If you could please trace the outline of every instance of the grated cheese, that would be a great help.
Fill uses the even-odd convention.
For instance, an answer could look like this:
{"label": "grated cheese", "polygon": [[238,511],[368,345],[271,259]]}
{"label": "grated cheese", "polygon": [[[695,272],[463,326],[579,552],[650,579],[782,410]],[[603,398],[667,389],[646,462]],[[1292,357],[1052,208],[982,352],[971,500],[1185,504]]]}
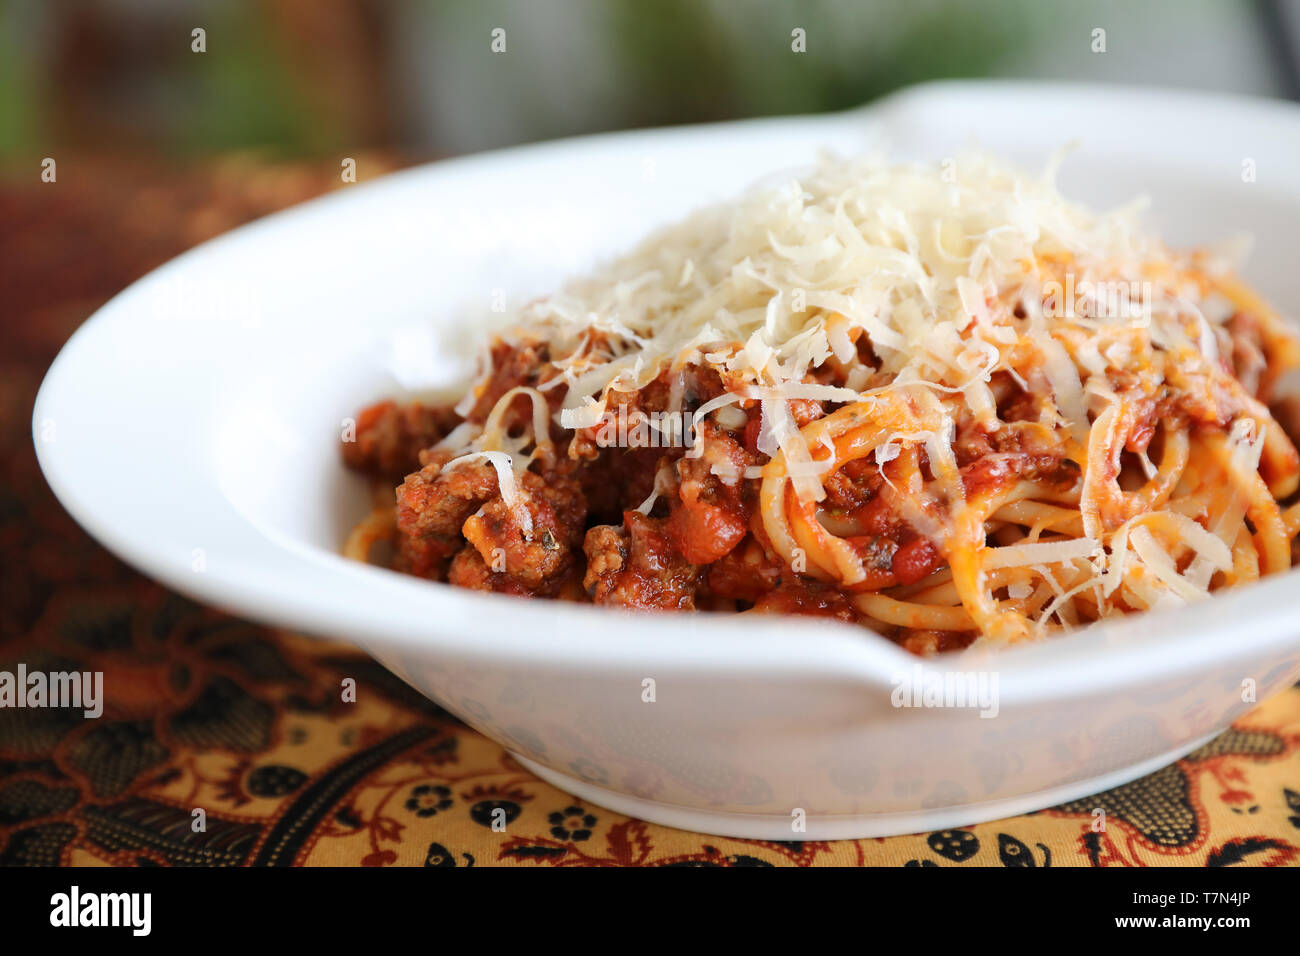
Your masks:
{"label": "grated cheese", "polygon": [[444,470],[481,460],[487,461],[494,466],[498,477],[499,491],[503,502],[515,517],[518,522],[525,537],[530,536],[533,530],[532,519],[519,494],[515,479],[515,471],[511,455],[500,451],[480,451],[463,455],[448,462],[443,466]]}
{"label": "grated cheese", "polygon": [[[960,515],[965,497],[954,450],[955,422],[935,396],[956,395],[978,424],[994,431],[1007,377],[1029,395],[1043,395],[1038,425],[1067,432],[1079,462],[1118,460],[1124,436],[1113,371],[1142,372],[1153,346],[1177,353],[1187,368],[1220,362],[1216,334],[1229,311],[1204,289],[1190,288],[1175,256],[1138,226],[1138,204],[1096,216],[1063,198],[1053,183],[1054,165],[1043,178],[1027,176],[980,153],[937,165],[888,165],[876,157],[836,160],[756,186],[732,202],[704,209],[652,236],[624,256],[517,313],[515,337],[547,343],[552,376],[527,390],[534,402],[533,435],[546,435],[544,392],[566,387],[557,420],[565,429],[593,428],[610,409],[669,370],[669,412],[688,407],[687,365],[709,364],[722,378],[723,393],[694,409],[697,424],[709,413],[730,430],[742,428],[758,402],[758,452],[782,459],[794,492],[804,504],[825,500],[822,478],[834,465],[833,447],[810,447],[792,412],[791,402],[860,403],[902,388],[933,412],[933,431],[889,436],[873,450],[877,466],[897,459],[903,441],[920,442],[935,478],[945,486],[941,508],[885,481],[895,505],[920,532],[941,541],[951,529],[938,514]],[[1086,561],[1101,600],[1121,587],[1150,604],[1192,600],[1206,592],[1213,574],[1232,569],[1230,542],[1244,512],[1235,504],[1204,527],[1186,516],[1172,527],[1188,559],[1185,572],[1142,523],[1107,524],[1108,477],[1086,468],[1080,505],[1085,538],[1028,542],[983,551],[984,568],[1041,568],[1055,597],[1044,616],[1069,615],[1069,590],[1057,585],[1046,566]],[[491,442],[467,431],[469,457],[492,456],[508,504],[515,498],[510,471],[527,466],[526,440]],[[1245,418],[1232,426],[1233,459],[1244,474],[1256,468],[1263,443]],[[1104,282],[1129,283],[1149,279],[1123,303],[1143,309],[1141,322],[1115,322]],[[1158,472],[1142,449],[1137,458],[1149,480]],[[826,364],[840,385],[826,385]],[[654,493],[638,509],[653,508]]]}
{"label": "grated cheese", "polygon": [[1100,547],[1097,541],[1087,538],[1072,539],[1010,545],[986,550],[984,554],[983,566],[985,570],[1023,566],[1044,565],[1071,561],[1080,558],[1087,559],[1092,557]]}
{"label": "grated cheese", "polygon": [[[794,178],[769,179],[732,202],[702,210],[653,236],[626,255],[556,294],[529,304],[516,316],[520,333],[548,343],[556,373],[538,389],[568,386],[558,420],[564,428],[590,428],[611,404],[610,391],[635,392],[664,371],[702,358],[725,372],[729,393],[762,389],[761,451],[784,451],[797,476],[796,491],[803,500],[821,500],[820,471],[785,406],[797,397],[839,402],[859,401],[865,392],[812,383],[809,373],[833,358],[852,370],[846,381],[865,386],[857,358],[858,342],[866,342],[880,361],[879,378],[963,393],[976,418],[990,426],[997,420],[990,378],[1001,370],[1018,379],[1011,347],[1026,330],[1042,355],[1049,386],[1076,441],[1086,441],[1088,422],[1080,364],[1106,362],[1100,355],[1080,355],[1058,335],[1061,327],[1084,322],[1070,309],[1060,318],[1043,309],[1041,263],[1067,254],[1080,281],[1103,278],[1163,254],[1163,248],[1137,230],[1133,208],[1098,217],[1063,199],[1049,180],[1032,178],[976,153],[941,166],[888,165],[878,157],[826,161]],[[1030,329],[1016,329],[1009,308],[1021,298]]]}

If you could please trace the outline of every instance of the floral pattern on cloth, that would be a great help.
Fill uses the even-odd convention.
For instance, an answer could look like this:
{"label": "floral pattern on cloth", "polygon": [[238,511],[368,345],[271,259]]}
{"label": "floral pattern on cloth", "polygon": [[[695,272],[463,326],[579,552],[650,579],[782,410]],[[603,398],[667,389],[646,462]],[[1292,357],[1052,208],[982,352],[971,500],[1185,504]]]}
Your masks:
{"label": "floral pattern on cloth", "polygon": [[[0,645],[0,668],[103,670],[106,711],[97,721],[61,709],[0,709],[0,863],[149,865],[706,866],[834,865],[983,866],[1300,865],[1300,689],[1293,688],[1266,702],[1223,734],[1167,768],[1102,794],[1033,814],[959,829],[881,839],[842,841],[771,842],[714,837],[653,825],[587,804],[535,778],[498,744],[471,730],[368,658],[346,646],[263,629],[193,604],[142,580],[116,591],[57,594],[35,627],[21,640]],[[356,701],[345,701],[340,689],[348,677],[356,683]],[[1095,807],[1108,809],[1104,831],[1096,827]],[[202,808],[205,826],[196,832],[194,810]]]}

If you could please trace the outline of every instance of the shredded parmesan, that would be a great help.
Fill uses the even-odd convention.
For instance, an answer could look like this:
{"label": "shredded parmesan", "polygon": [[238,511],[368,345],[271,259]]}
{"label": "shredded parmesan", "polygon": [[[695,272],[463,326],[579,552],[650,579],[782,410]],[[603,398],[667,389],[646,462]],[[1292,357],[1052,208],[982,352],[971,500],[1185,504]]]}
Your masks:
{"label": "shredded parmesan", "polygon": [[1100,546],[1097,541],[1087,538],[1072,539],[1012,545],[987,550],[984,555],[983,567],[987,570],[1012,567],[1052,564],[1071,561],[1078,558],[1090,559]]}
{"label": "shredded parmesan", "polygon": [[[557,372],[539,387],[569,386],[558,419],[565,428],[591,428],[609,405],[608,391],[634,392],[668,368],[700,355],[726,371],[732,393],[762,396],[761,451],[783,451],[796,477],[796,491],[803,500],[821,500],[820,471],[785,406],[796,398],[849,403],[863,396],[856,390],[810,382],[809,373],[831,359],[851,364],[861,340],[880,358],[880,375],[962,392],[975,414],[988,424],[997,418],[989,378],[998,370],[1020,378],[1004,345],[1016,342],[1018,331],[1007,324],[1008,296],[1039,288],[1039,257],[1070,250],[1081,278],[1100,275],[1158,250],[1134,229],[1131,209],[1098,218],[1065,201],[1049,181],[1031,179],[980,154],[961,158],[943,173],[938,167],[884,164],[878,157],[826,162],[798,177],[757,187],[735,202],[703,210],[652,237],[626,256],[554,295],[530,304],[518,317],[520,328],[547,342]],[[1025,302],[1057,405],[1077,440],[1085,442],[1088,423],[1081,382],[1068,346],[1058,341],[1039,301]]]}
{"label": "shredded parmesan", "polygon": [[500,451],[481,451],[464,455],[448,462],[443,466],[444,470],[463,465],[475,461],[483,460],[492,464],[497,472],[500,496],[503,502],[515,517],[526,537],[531,535],[533,528],[531,515],[524,504],[517,487],[512,459],[510,455]]}

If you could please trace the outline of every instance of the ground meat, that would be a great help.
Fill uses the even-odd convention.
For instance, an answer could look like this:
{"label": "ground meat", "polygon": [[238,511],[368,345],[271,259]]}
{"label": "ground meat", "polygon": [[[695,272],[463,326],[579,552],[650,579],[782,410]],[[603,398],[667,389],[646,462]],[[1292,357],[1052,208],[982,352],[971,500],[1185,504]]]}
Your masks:
{"label": "ground meat", "polygon": [[747,493],[748,487],[741,477],[746,467],[757,464],[758,459],[716,425],[706,422],[698,428],[703,450],[699,458],[684,457],[677,461],[677,491],[665,529],[676,550],[691,564],[707,564],[717,560],[732,550],[745,537],[753,502]]}
{"label": "ground meat", "polygon": [[576,477],[581,481],[587,500],[589,514],[596,520],[605,523],[619,523],[624,511],[636,508],[648,498],[654,487],[655,477],[662,460],[682,455],[682,449],[642,448],[613,448],[600,450],[598,458],[578,471]]}
{"label": "ground meat", "polygon": [[449,583],[464,588],[527,596],[535,594],[529,588],[505,573],[495,572],[487,565],[479,551],[473,545],[466,545],[455,555],[450,564],[447,577]]}
{"label": "ground meat", "polygon": [[[477,550],[488,572],[505,574],[527,591],[543,591],[572,567],[573,551],[580,542],[586,515],[585,500],[578,482],[557,473],[544,477],[526,471],[516,477],[517,508],[508,508],[499,494],[497,470],[488,462],[474,461],[446,468],[446,456],[432,455],[420,471],[409,476],[397,490],[399,549],[410,572],[424,576],[438,576],[448,558],[461,551],[466,540]],[[468,576],[474,573],[458,555],[459,574]],[[521,510],[527,513],[529,529],[521,524]]]}
{"label": "ground meat", "polygon": [[433,455],[421,470],[409,475],[397,489],[397,526],[400,538],[400,551],[411,573],[423,576],[438,576],[443,563],[460,549],[463,543],[461,529],[466,519],[498,493],[497,474],[492,465],[482,461],[474,461],[444,470],[448,455]]}
{"label": "ground meat", "polygon": [[[500,398],[514,387],[535,385],[547,363],[545,346],[526,344],[515,346],[499,341],[493,348],[491,354],[492,371],[489,377],[466,419],[477,424],[483,424]],[[527,400],[522,394],[520,398],[522,408]]]}
{"label": "ground meat", "polygon": [[[974,495],[1024,479],[1068,486],[1074,484],[1080,475],[1077,465],[1065,458],[1065,446],[1053,432],[1035,425],[1014,423],[990,431],[973,423],[960,429],[954,447],[965,491],[969,495]],[[1155,407],[1149,400],[1135,398],[1134,403],[1142,402],[1144,421],[1150,420],[1152,427],[1133,437],[1135,447],[1145,448],[1153,435]]]}
{"label": "ground meat", "polygon": [[448,558],[454,553],[458,543],[456,540],[431,537],[420,538],[399,534],[397,538],[394,568],[405,573],[434,580],[444,580],[446,574]]}
{"label": "ground meat", "polygon": [[1076,483],[1081,474],[1078,466],[1058,455],[995,455],[975,462],[961,468],[961,478],[965,492],[969,496],[981,494],[993,489],[1005,488],[1021,479],[1051,484],[1066,488]]}
{"label": "ground meat", "polygon": [[998,404],[998,417],[1004,422],[1027,421],[1037,421],[1042,411],[1043,403],[1043,394],[1032,391],[1025,392],[1016,387],[1006,399]]}
{"label": "ground meat", "polygon": [[653,417],[667,412],[674,392],[673,373],[665,372],[634,393],[611,392],[605,418],[601,423],[576,432],[568,453],[587,462],[581,477],[588,497],[589,513],[605,523],[619,524],[623,512],[641,505],[654,489],[656,473],[666,464],[670,465],[687,453],[691,425],[690,416],[700,405],[722,393],[724,389],[718,374],[711,370],[687,369],[677,387],[680,405],[676,433],[652,429],[649,424]]}
{"label": "ground meat", "polygon": [[584,547],[588,564],[583,584],[595,603],[642,609],[693,610],[699,571],[677,552],[663,528],[664,520],[647,517],[635,511],[625,513],[623,529],[608,525],[596,526],[587,532]]}
{"label": "ground meat", "polygon": [[[476,461],[443,470],[449,456],[434,454],[419,471],[409,475],[396,490],[397,528],[400,536],[411,541],[410,547],[403,541],[403,552],[410,551],[413,557],[424,554],[442,559],[448,558],[462,546],[461,527],[471,514],[497,494],[497,474],[489,463]],[[411,568],[412,573],[427,574],[429,569],[416,561]]]}
{"label": "ground meat", "polygon": [[764,594],[777,586],[788,571],[775,555],[768,552],[754,536],[750,535],[747,539],[709,567],[707,574],[707,589],[715,596],[754,603]]}
{"label": "ground meat", "polygon": [[909,652],[922,657],[930,657],[940,653],[964,649],[970,645],[978,634],[972,631],[941,631],[900,628],[893,639]]}
{"label": "ground meat", "polygon": [[521,596],[551,598],[562,600],[581,601],[586,597],[581,587],[580,576],[572,566],[551,578],[541,582],[537,587],[529,587],[508,573],[493,571],[475,547],[467,544],[450,562],[447,579],[450,584],[469,589]]}
{"label": "ground meat", "polygon": [[383,479],[395,484],[419,467],[418,458],[420,452],[438,442],[459,423],[460,419],[449,407],[426,405],[416,401],[401,406],[391,400],[367,407],[358,415],[354,435],[347,435],[341,445],[344,462],[349,467],[377,479]]}
{"label": "ground meat", "polygon": [[830,617],[850,623],[857,621],[857,613],[845,594],[829,585],[797,578],[790,578],[771,591],[761,596],[754,606],[754,610],[763,613],[794,614]]}
{"label": "ground meat", "polygon": [[[465,519],[462,533],[494,571],[503,572],[530,590],[536,591],[554,582],[573,566],[573,550],[581,543],[586,515],[586,502],[578,481],[555,474],[542,477],[526,471],[517,477],[518,502],[509,508],[501,497],[496,497],[486,503],[479,512]],[[528,525],[521,525],[521,511],[528,515]]]}
{"label": "ground meat", "polygon": [[822,477],[826,498],[822,504],[823,508],[846,513],[858,508],[877,494],[884,483],[880,470],[871,458],[859,458],[847,462],[841,467]]}

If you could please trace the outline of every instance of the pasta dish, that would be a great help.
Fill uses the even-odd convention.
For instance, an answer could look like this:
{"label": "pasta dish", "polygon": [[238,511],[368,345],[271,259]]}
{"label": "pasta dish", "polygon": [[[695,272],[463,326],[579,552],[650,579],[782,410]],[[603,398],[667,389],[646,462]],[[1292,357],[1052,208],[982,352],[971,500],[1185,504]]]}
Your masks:
{"label": "pasta dish", "polygon": [[629,608],[822,615],[866,626],[918,654],[1021,641],[1117,615],[1183,604],[1291,567],[1300,466],[1279,384],[1300,362],[1300,342],[1218,251],[1173,252],[1144,229],[1137,204],[1097,215],[1063,199],[1048,174],[1030,177],[981,154],[930,165],[891,165],[875,157],[828,161],[692,215],[612,263],[525,307],[484,348],[479,377],[454,407],[386,400],[363,410],[344,433],[343,456],[380,488],[378,505],[345,545],[347,555],[460,587]]}

